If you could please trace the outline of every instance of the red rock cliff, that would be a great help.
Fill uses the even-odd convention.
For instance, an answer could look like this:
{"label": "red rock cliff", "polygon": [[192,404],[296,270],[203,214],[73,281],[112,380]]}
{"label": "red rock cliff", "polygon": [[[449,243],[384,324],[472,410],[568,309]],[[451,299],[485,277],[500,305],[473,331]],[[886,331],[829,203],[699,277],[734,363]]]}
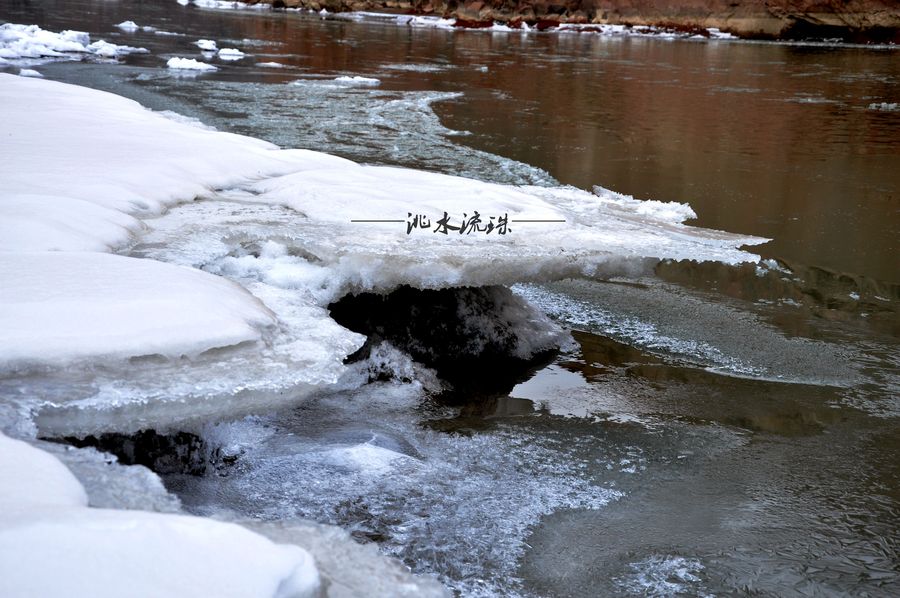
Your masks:
{"label": "red rock cliff", "polygon": [[392,11],[421,14],[435,14],[458,18],[471,23],[494,21],[563,22],[639,25],[660,25],[678,28],[717,28],[746,37],[774,38],[839,37],[853,41],[894,41],[900,43],[900,0],[572,0],[250,0],[251,3],[264,2],[279,7],[299,7],[317,10],[324,8],[334,12],[355,10]]}

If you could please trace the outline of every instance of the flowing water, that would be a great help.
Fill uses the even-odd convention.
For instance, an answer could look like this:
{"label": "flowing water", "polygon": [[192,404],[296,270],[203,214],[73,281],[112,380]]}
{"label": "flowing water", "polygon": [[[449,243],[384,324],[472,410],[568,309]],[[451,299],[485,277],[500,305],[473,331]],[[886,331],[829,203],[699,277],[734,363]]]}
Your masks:
{"label": "flowing water", "polygon": [[[600,186],[643,199],[690,202],[701,226],[769,237],[760,266],[666,263],[628,279],[567,281],[512,289],[572,331],[574,343],[546,365],[493,391],[432,398],[415,384],[379,383],[317,397],[280,412],[205,427],[205,440],[237,458],[203,476],[168,474],[164,481],[193,513],[273,520],[309,518],[341,525],[420,572],[434,573],[462,595],[895,595],[900,582],[900,358],[900,62],[897,49],[618,37],[589,34],[523,34],[408,27],[383,19],[350,21],[297,13],[200,9],[171,2],[82,0],[35,2],[0,0],[0,19],[57,30],[72,29],[151,51],[116,62],[60,61],[36,66],[46,77],[112,91],[156,109],[176,111],[218,128],[266,139],[283,146],[317,149],[368,163],[400,165],[513,184]],[[248,54],[211,74],[173,73],[164,62],[174,56],[204,58],[193,42],[203,37]],[[157,29],[126,32],[113,26],[126,19]],[[415,372],[402,356],[387,355],[390,368]],[[345,85],[338,76],[360,76],[379,80]]]}

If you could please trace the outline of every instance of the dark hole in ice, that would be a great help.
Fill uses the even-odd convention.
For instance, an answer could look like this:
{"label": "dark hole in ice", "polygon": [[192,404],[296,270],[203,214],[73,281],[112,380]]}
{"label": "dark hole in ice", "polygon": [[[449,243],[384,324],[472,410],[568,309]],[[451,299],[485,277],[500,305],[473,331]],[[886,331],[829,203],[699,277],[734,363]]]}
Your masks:
{"label": "dark hole in ice", "polygon": [[211,449],[201,437],[189,432],[159,433],[152,429],[138,431],[134,434],[108,433],[86,436],[82,438],[70,437],[45,439],[72,445],[79,448],[90,447],[115,455],[123,465],[143,465],[160,474],[186,474],[198,476],[214,472],[223,473],[223,469],[237,460],[238,456],[223,453],[220,448]]}
{"label": "dark hole in ice", "polygon": [[557,352],[540,346],[536,351],[522,351],[522,347],[534,334],[533,323],[523,316],[530,308],[507,288],[496,286],[424,290],[403,286],[388,294],[366,293],[345,296],[329,306],[332,318],[342,325],[368,337],[367,344],[347,359],[351,362],[365,359],[373,348],[386,340],[419,362],[435,370],[441,379],[452,387],[448,397],[458,394],[488,396],[509,391],[537,366],[547,363]]}

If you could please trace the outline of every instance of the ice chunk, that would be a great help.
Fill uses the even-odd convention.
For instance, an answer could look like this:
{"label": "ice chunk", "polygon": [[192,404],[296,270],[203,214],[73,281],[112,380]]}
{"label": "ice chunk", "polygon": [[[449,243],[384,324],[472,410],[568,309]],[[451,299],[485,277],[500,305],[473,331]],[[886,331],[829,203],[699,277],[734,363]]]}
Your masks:
{"label": "ice chunk", "polygon": [[359,596],[370,598],[446,598],[452,595],[437,580],[429,576],[414,575],[398,560],[384,556],[373,543],[361,544],[354,540],[347,531],[337,526],[325,525],[297,519],[269,522],[255,520],[242,520],[241,524],[275,542],[296,544],[313,553],[329,598],[351,598]]}
{"label": "ice chunk", "polygon": [[202,50],[205,51],[217,51],[217,43],[213,40],[205,39],[201,39],[193,43],[197,46]]}
{"label": "ice chunk", "polygon": [[0,25],[0,58],[7,60],[53,58],[79,59],[83,56],[98,56],[108,58],[117,57],[133,53],[146,53],[147,49],[113,44],[100,40],[91,44],[90,36],[84,32],[65,30],[58,33],[44,30],[36,25],[23,25],[7,23]]}
{"label": "ice chunk", "polygon": [[115,26],[123,31],[132,32],[136,31],[140,28],[134,21],[128,20],[120,23]]}
{"label": "ice chunk", "polygon": [[276,62],[259,62],[255,64],[260,67],[273,68],[285,68],[286,65]]}
{"label": "ice chunk", "polygon": [[340,76],[335,79],[336,82],[343,84],[350,85],[373,86],[378,86],[381,82],[379,79],[360,76]]}
{"label": "ice chunk", "polygon": [[239,60],[245,57],[245,53],[237,49],[233,48],[224,48],[218,51],[218,57],[223,60],[232,61]]}
{"label": "ice chunk", "polygon": [[23,68],[19,70],[19,76],[32,77],[42,78],[43,76],[39,71],[32,69]]}
{"label": "ice chunk", "polygon": [[260,340],[265,329],[274,326],[274,316],[259,302],[235,283],[199,271],[158,262],[108,254],[71,252],[25,253],[6,253],[0,266],[0,354],[0,371],[41,363],[64,363],[87,358],[110,357],[124,358],[156,354],[170,356],[195,355],[212,348]]}
{"label": "ice chunk", "polygon": [[87,46],[88,51],[97,56],[108,58],[114,58],[134,53],[148,53],[148,50],[142,48],[120,45],[109,43],[103,40],[99,40]]}
{"label": "ice chunk", "polygon": [[72,446],[49,442],[41,442],[35,446],[59,459],[75,476],[87,492],[88,506],[95,507],[180,513],[181,505],[179,498],[167,491],[158,475],[142,465],[121,465],[113,455],[100,452],[92,448],[76,448]]}
{"label": "ice chunk", "polygon": [[120,596],[133,594],[137,587],[142,594],[162,596],[172,594],[230,596],[310,597],[318,595],[320,578],[310,553],[296,546],[278,545],[238,525],[179,515],[86,508],[87,500],[83,487],[63,464],[47,453],[0,433],[0,588],[5,596]]}
{"label": "ice chunk", "polygon": [[192,59],[177,57],[167,60],[167,67],[171,69],[202,71],[214,71],[219,69],[213,65]]}

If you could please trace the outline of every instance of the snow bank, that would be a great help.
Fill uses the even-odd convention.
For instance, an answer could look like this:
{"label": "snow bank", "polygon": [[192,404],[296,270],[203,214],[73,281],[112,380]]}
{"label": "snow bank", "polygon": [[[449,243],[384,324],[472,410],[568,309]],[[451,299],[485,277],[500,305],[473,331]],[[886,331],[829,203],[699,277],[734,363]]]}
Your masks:
{"label": "snow bank", "polygon": [[179,57],[175,57],[167,60],[167,67],[171,69],[203,71],[215,71],[219,69],[216,66],[193,59]]}
{"label": "snow bank", "polygon": [[84,32],[67,30],[57,33],[44,30],[36,25],[25,25],[6,23],[0,26],[0,59],[11,60],[29,59],[32,63],[36,59],[59,58],[78,59],[84,56],[96,56],[106,58],[115,58],[133,53],[147,53],[147,49],[113,44],[100,40],[92,43],[88,34]]}
{"label": "snow bank", "polygon": [[0,594],[6,596],[78,596],[119,597],[139,593],[149,596],[182,595],[299,597],[316,596],[320,585],[318,572],[310,554],[297,546],[278,545],[238,525],[179,515],[87,508],[87,497],[81,485],[64,465],[47,453],[0,433]]}
{"label": "snow bank", "polygon": [[172,357],[198,354],[206,350],[261,339],[263,330],[274,326],[276,320],[261,303],[232,282],[197,270],[157,262],[101,253],[16,253],[5,254],[0,264],[0,280],[5,281],[0,290],[0,372],[32,364],[63,364],[80,359],[122,356],[162,355]]}
{"label": "snow bank", "polygon": [[[299,170],[298,158],[291,151],[279,151],[271,144],[249,138],[192,127],[150,111],[125,98],[72,85],[0,74],[0,133],[5,141],[0,147],[0,224],[10,218],[29,219],[36,227],[42,211],[46,229],[28,238],[21,231],[15,240],[0,234],[0,250],[31,249],[97,249],[104,246],[121,247],[139,226],[135,221],[115,216],[113,212],[141,217],[157,215],[170,205],[207,193],[211,188],[231,186],[251,176],[267,176]],[[67,204],[76,199],[110,211],[96,210],[87,214],[85,204]],[[72,222],[78,213],[84,214],[84,222]],[[78,229],[64,231],[64,223]],[[72,246],[78,236],[80,245]]]}

